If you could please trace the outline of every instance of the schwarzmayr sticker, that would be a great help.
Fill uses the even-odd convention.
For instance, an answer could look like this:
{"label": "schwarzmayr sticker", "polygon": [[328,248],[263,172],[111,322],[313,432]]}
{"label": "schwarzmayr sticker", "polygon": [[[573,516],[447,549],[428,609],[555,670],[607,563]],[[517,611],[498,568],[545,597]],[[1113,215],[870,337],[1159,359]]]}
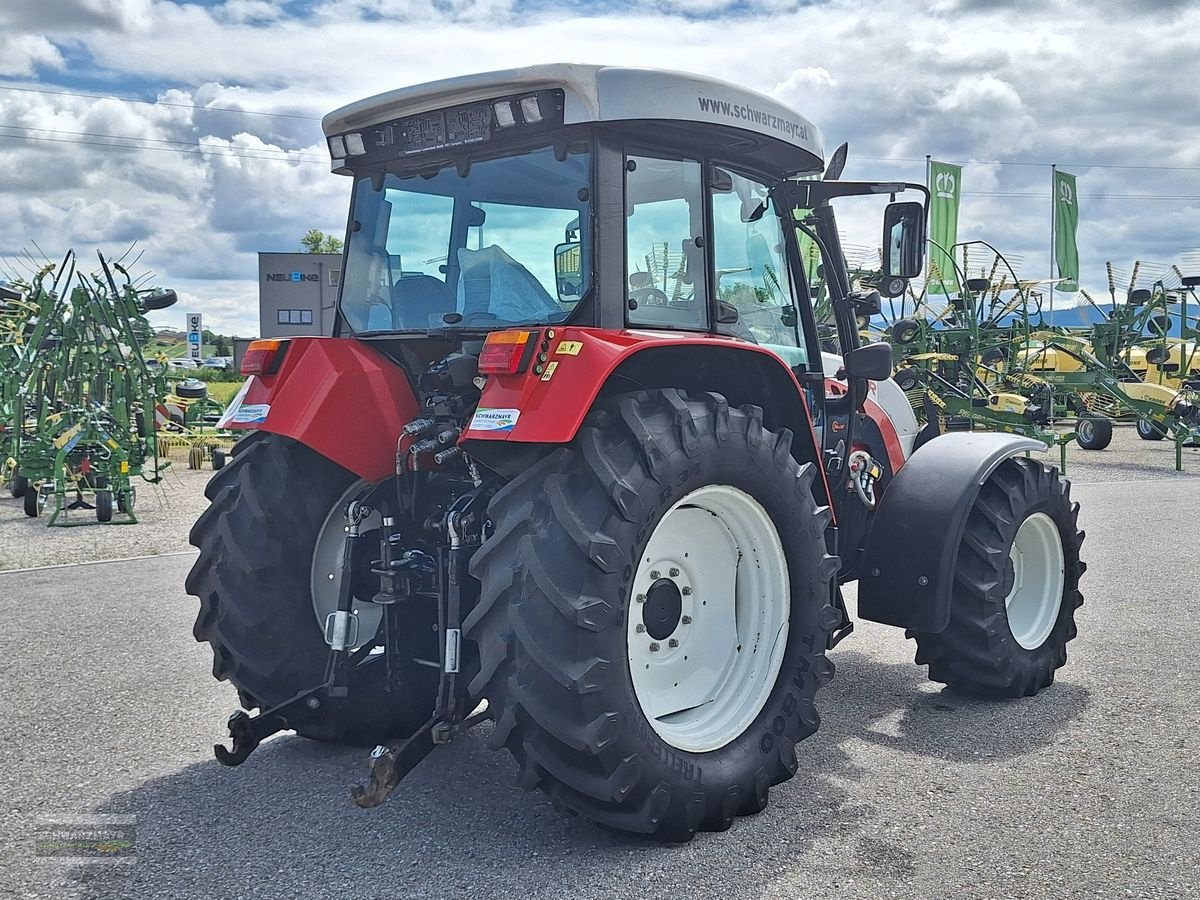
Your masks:
{"label": "schwarzmayr sticker", "polygon": [[519,419],[520,411],[516,409],[500,409],[478,408],[473,417],[470,424],[470,430],[494,432],[507,432],[511,431]]}

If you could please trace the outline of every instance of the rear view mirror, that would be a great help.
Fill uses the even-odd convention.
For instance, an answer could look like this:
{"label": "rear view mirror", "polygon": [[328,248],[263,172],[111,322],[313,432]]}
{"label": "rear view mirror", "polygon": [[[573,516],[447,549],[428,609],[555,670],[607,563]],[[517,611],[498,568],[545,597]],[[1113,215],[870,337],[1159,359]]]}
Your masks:
{"label": "rear view mirror", "polygon": [[878,381],[887,379],[892,373],[892,348],[888,343],[878,342],[859,347],[844,355],[844,368],[849,378],[862,378]]}
{"label": "rear view mirror", "polygon": [[887,206],[884,216],[883,243],[883,273],[885,277],[913,278],[919,276],[923,268],[925,243],[925,222],[924,207],[919,202],[894,202]]}
{"label": "rear view mirror", "polygon": [[579,242],[570,242],[557,245],[554,250],[554,264],[558,298],[562,302],[576,302],[580,297],[582,281],[581,246]]}
{"label": "rear view mirror", "polygon": [[849,298],[856,315],[862,317],[878,316],[881,312],[881,298],[879,290],[868,290],[870,291],[852,293]]}

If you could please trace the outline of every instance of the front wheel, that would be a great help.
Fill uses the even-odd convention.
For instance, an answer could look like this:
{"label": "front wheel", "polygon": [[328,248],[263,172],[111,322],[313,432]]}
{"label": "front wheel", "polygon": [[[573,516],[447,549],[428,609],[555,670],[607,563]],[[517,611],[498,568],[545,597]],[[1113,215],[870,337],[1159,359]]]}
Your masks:
{"label": "front wheel", "polygon": [[495,531],[472,560],[471,571],[482,583],[481,600],[464,623],[465,634],[479,643],[482,668],[470,692],[486,697],[497,718],[492,744],[507,747],[521,766],[523,785],[545,791],[558,808],[618,829],[684,841],[700,830],[727,829],[735,817],[764,809],[770,785],[789,779],[796,769],[795,744],[818,729],[814,695],[834,671],[824,653],[829,633],[841,619],[829,602],[837,561],[825,552],[824,531],[831,514],[813,500],[814,468],[791,457],[791,432],[766,430],[758,407],[730,408],[723,397],[665,390],[621,396],[590,416],[571,446],[553,452],[497,493],[488,511]]}
{"label": "front wheel", "polygon": [[12,497],[17,498],[22,498],[29,487],[29,482],[26,477],[17,473],[14,473],[9,484],[9,490]]}
{"label": "front wheel", "polygon": [[1136,429],[1139,437],[1144,440],[1151,441],[1160,441],[1165,437],[1166,431],[1160,426],[1148,419],[1138,419],[1136,425]]}
{"label": "front wheel", "polygon": [[1087,567],[1079,558],[1084,533],[1077,528],[1078,504],[1070,502],[1069,482],[1054,469],[1031,459],[1015,458],[1005,461],[984,484],[970,512],[957,554],[949,625],[942,633],[909,633],[917,642],[916,663],[928,665],[930,679],[976,694],[997,697],[1030,696],[1053,682],[1055,671],[1067,662],[1066,644],[1076,636],[1075,611],[1083,602],[1078,580]]}
{"label": "front wheel", "polygon": [[1111,443],[1113,432],[1111,419],[1092,417],[1084,417],[1077,420],[1076,441],[1081,448],[1091,450],[1103,450]]}

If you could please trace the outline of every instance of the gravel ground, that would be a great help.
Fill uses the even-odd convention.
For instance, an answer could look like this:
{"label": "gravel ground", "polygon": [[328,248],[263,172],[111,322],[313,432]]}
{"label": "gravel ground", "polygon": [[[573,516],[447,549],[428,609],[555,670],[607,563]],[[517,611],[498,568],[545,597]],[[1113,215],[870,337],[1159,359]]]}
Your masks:
{"label": "gravel ground", "polygon": [[48,511],[36,519],[25,516],[21,500],[12,498],[7,490],[0,492],[0,570],[64,564],[176,552],[191,549],[186,538],[191,525],[209,503],[203,496],[204,487],[212,471],[187,470],[185,455],[178,454],[158,485],[138,482],[135,511],[140,521],[134,525],[97,525],[92,510],[79,510],[70,521],[92,522],[88,527],[47,527]]}
{"label": "gravel ground", "polygon": [[[486,748],[487,725],[432,754],[377,811],[357,810],[346,791],[365,771],[365,753],[282,736],[269,741],[240,769],[223,769],[210,756],[235,693],[209,677],[211,657],[189,634],[196,603],[181,590],[189,556],[0,575],[0,730],[9,749],[0,776],[0,837],[7,850],[0,872],[0,896],[31,898],[520,898],[526,900],[605,898],[899,898],[1200,897],[1200,739],[1198,735],[1200,563],[1190,542],[1175,538],[1167,523],[1200,507],[1200,457],[1190,454],[1185,474],[1173,473],[1170,451],[1122,431],[1109,452],[1071,457],[1089,561],[1079,636],[1055,685],[1035,698],[995,703],[965,698],[926,681],[901,631],[864,622],[833,654],[838,676],[818,697],[824,720],[818,734],[801,746],[798,776],[773,790],[770,808],[721,834],[704,834],[684,847],[652,844],[557,815],[545,799],[514,787],[515,764]],[[33,857],[31,831],[38,819],[98,814],[131,818],[137,855],[127,866],[55,862]]]}

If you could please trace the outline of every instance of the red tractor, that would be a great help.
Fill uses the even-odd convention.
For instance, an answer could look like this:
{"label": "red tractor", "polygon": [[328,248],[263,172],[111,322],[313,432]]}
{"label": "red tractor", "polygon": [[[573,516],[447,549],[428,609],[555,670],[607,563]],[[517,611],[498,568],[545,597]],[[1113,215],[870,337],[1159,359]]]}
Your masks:
{"label": "red tractor", "polygon": [[[1026,454],[1042,444],[1010,435],[921,431],[891,373],[887,344],[859,345],[859,322],[922,270],[928,192],[919,184],[841,182],[844,148],[825,169],[820,132],[774,99],[698,75],[561,64],[459,78],[394,91],[344,107],[323,120],[335,172],[354,179],[335,336],[256,341],[244,356],[248,380],[222,421],[247,432],[206,491],[212,503],[190,534],[200,553],[186,586],[201,601],[194,636],[212,645],[215,677],[235,683],[243,707],[230,718],[233,748],[216,747],[220,761],[238,765],[265,736],[287,729],[316,740],[375,744],[368,784],[353,792],[360,806],[375,806],[429,750],[486,717],[494,721],[488,742],[514,754],[523,786],[541,788],[559,808],[616,828],[680,841],[764,808],[770,788],[796,772],[796,744],[817,730],[816,690],[834,675],[827,651],[852,630],[841,586],[858,581],[858,616],[906,628],[933,680],[990,697],[1030,696],[1051,683],[1075,631],[1082,534],[1064,477]],[[863,194],[885,197],[882,269],[872,289],[850,284],[830,201]],[[818,247],[828,313],[818,317],[801,241]]]}

